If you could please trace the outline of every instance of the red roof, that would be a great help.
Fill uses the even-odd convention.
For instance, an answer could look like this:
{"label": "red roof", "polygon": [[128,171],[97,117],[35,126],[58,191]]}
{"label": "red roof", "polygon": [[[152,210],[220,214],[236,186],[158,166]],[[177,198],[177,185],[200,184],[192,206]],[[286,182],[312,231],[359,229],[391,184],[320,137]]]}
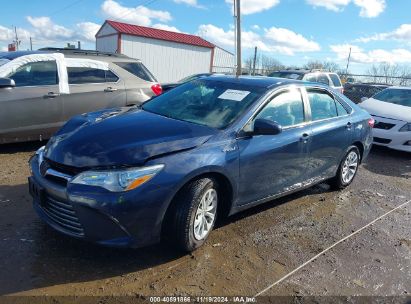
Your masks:
{"label": "red roof", "polygon": [[162,40],[191,45],[209,48],[214,48],[215,45],[205,40],[198,36],[181,33],[158,29],[147,27],[124,23],[108,20],[105,21],[120,33],[130,35]]}

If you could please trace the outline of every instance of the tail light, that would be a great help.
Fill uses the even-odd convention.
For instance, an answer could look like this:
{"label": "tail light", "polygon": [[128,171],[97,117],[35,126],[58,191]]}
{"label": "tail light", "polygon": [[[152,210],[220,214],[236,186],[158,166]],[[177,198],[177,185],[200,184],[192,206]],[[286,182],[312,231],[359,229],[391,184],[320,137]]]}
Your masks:
{"label": "tail light", "polygon": [[374,128],[375,122],[376,121],[372,118],[371,117],[368,121],[368,125],[372,128]]}
{"label": "tail light", "polygon": [[341,94],[344,94],[344,88],[341,88]]}
{"label": "tail light", "polygon": [[151,86],[151,90],[153,91],[156,96],[161,95],[163,91],[163,90],[160,84],[155,84]]}

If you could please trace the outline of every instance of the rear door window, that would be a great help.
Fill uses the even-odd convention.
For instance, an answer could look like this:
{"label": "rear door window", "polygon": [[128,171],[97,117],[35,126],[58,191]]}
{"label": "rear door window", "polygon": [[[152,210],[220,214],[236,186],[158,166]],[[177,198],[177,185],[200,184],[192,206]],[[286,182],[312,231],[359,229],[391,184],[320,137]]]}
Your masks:
{"label": "rear door window", "polygon": [[333,85],[333,86],[337,87],[341,87],[342,85],[340,79],[337,74],[329,74],[330,77],[332,81]]}
{"label": "rear door window", "polygon": [[132,74],[146,81],[153,82],[158,82],[155,78],[147,68],[140,62],[116,62],[115,64]]}
{"label": "rear door window", "polygon": [[336,117],[338,116],[336,104],[334,99],[331,94],[325,91],[321,90],[308,89],[307,92],[311,109],[312,121],[316,121]]}
{"label": "rear door window", "polygon": [[7,76],[15,81],[16,87],[31,86],[57,85],[59,81],[58,78],[57,66],[56,61],[41,61],[35,62],[28,63],[20,67],[14,72]]}
{"label": "rear door window", "polygon": [[337,101],[335,102],[336,104],[338,116],[343,116],[349,114],[348,112],[343,106],[340,102]]}
{"label": "rear door window", "polygon": [[69,84],[76,84],[97,83],[104,83],[105,81],[105,70],[86,67],[67,67]]}
{"label": "rear door window", "polygon": [[108,70],[106,71],[105,72],[106,78],[106,82],[117,82],[119,79],[119,77],[112,72],[113,71]]}
{"label": "rear door window", "polygon": [[67,67],[69,84],[90,84],[94,83],[95,84],[109,82],[116,82],[119,80],[118,76],[113,73],[112,71],[108,70],[99,69],[86,67]]}

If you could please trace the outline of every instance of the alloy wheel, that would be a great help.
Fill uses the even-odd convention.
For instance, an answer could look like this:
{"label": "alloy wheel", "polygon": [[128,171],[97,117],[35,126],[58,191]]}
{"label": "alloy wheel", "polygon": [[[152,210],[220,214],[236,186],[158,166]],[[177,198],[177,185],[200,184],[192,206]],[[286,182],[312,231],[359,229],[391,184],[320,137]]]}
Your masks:
{"label": "alloy wheel", "polygon": [[217,191],[214,189],[208,189],[203,195],[199,204],[195,215],[194,224],[194,235],[195,239],[199,241],[205,239],[208,235],[212,228],[215,220],[217,208],[217,200],[218,202]]}
{"label": "alloy wheel", "polygon": [[358,168],[359,163],[359,159],[358,155],[355,151],[351,151],[347,156],[344,163],[342,170],[342,179],[345,184],[349,184],[351,182],[355,175]]}

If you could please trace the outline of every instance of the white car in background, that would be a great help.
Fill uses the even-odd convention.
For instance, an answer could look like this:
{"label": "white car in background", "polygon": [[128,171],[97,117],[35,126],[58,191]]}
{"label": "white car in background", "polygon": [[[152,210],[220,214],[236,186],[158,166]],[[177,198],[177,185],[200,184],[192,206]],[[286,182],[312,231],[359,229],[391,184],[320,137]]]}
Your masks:
{"label": "white car in background", "polygon": [[373,130],[374,144],[379,145],[386,146],[393,149],[398,150],[411,152],[411,87],[390,87],[378,93],[371,98],[370,98],[363,101],[358,105],[370,113],[375,120],[375,125]]}

